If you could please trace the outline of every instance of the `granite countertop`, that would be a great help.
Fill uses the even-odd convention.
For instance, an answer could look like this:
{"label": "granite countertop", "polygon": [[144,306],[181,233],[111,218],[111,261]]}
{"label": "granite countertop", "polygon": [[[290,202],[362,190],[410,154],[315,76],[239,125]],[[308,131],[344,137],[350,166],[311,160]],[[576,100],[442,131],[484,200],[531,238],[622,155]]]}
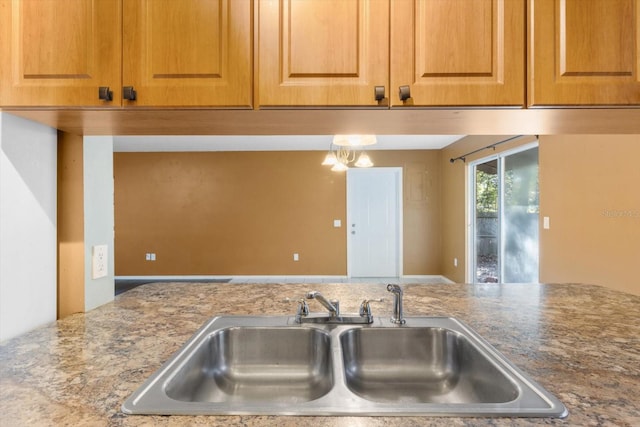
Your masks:
{"label": "granite countertop", "polygon": [[[356,312],[361,299],[385,297],[386,301],[374,307],[374,316],[391,315],[392,300],[382,284],[230,284],[156,283],[141,286],[120,295],[112,302],[87,313],[74,315],[0,344],[0,425],[165,426],[198,425],[251,426],[277,425],[282,426],[396,426],[527,425],[640,426],[640,297],[596,286],[572,284],[528,285],[403,285],[405,316],[454,316],[467,323],[510,360],[563,402],[571,414],[565,419],[370,417],[174,416],[128,416],[120,412],[120,405],[208,319],[218,314],[294,314],[296,304],[283,302],[286,297],[299,298],[308,290],[318,290],[328,297],[340,299],[342,312]],[[312,301],[312,312],[321,309]]]}

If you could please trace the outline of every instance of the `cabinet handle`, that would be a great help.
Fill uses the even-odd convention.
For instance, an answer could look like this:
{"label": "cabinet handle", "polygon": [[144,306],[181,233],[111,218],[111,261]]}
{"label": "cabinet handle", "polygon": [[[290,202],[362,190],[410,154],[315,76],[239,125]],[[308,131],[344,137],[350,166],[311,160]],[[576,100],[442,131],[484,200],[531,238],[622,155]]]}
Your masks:
{"label": "cabinet handle", "polygon": [[411,98],[410,90],[410,86],[409,85],[399,86],[399,96],[400,100],[404,102],[410,98]]}
{"label": "cabinet handle", "polygon": [[99,99],[101,100],[108,101],[112,101],[113,99],[113,91],[111,91],[109,87],[105,87],[101,86],[100,88],[99,86]]}
{"label": "cabinet handle", "polygon": [[127,86],[123,87],[123,98],[127,100],[134,101],[137,99],[137,93],[132,86]]}
{"label": "cabinet handle", "polygon": [[383,86],[375,86],[374,88],[374,92],[375,100],[379,102],[385,99],[385,87]]}

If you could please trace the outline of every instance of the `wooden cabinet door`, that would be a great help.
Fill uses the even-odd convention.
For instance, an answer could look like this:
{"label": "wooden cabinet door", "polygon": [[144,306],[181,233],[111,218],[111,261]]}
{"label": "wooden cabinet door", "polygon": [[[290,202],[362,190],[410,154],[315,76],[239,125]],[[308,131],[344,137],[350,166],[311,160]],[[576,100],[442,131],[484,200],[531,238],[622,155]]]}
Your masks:
{"label": "wooden cabinet door", "polygon": [[529,67],[529,105],[640,105],[640,0],[530,0]]}
{"label": "wooden cabinet door", "polygon": [[259,0],[259,10],[258,104],[264,106],[377,106],[374,91],[375,86],[384,86],[388,89],[388,54],[389,0]]}
{"label": "wooden cabinet door", "polygon": [[[121,40],[121,0],[0,0],[0,94],[0,106],[120,106]],[[101,101],[98,95],[100,86],[108,86],[113,92],[113,102]]]}
{"label": "wooden cabinet door", "polygon": [[124,106],[171,106],[252,107],[252,13],[250,0],[125,0],[123,15],[123,86],[133,87],[138,98],[134,101],[124,100]]}
{"label": "wooden cabinet door", "polygon": [[525,0],[396,0],[391,3],[391,106],[403,105],[398,96],[398,87],[409,85],[411,98],[406,101],[407,105],[440,106],[525,106]]}

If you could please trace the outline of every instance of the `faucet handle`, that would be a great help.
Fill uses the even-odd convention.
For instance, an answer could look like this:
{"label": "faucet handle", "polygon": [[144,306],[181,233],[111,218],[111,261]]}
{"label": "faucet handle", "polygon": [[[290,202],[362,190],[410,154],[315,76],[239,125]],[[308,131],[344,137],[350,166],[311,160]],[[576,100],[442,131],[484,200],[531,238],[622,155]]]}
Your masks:
{"label": "faucet handle", "polygon": [[379,298],[375,299],[367,299],[363,300],[360,306],[359,313],[359,315],[363,317],[366,316],[372,316],[371,305],[369,305],[373,302],[383,302],[385,298]]}
{"label": "faucet handle", "polygon": [[305,299],[301,298],[300,300],[299,298],[298,304],[297,315],[306,316],[309,314],[309,307]]}
{"label": "faucet handle", "polygon": [[[295,300],[298,305],[297,312],[297,316],[307,316],[309,313],[309,307],[305,299],[306,298],[300,298]],[[295,301],[291,299],[292,298],[286,297],[282,299],[282,302],[286,303],[290,303]]]}
{"label": "faucet handle", "polygon": [[309,307],[305,299],[304,298],[300,298],[298,302],[298,307],[296,313],[295,319],[296,323],[301,323],[302,321],[302,317],[305,317],[309,315]]}

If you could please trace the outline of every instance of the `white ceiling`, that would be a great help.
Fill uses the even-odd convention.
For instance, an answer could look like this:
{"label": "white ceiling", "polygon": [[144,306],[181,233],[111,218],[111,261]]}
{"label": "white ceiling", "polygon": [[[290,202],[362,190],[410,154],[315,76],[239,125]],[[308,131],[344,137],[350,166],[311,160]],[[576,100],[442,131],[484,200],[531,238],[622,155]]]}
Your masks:
{"label": "white ceiling", "polygon": [[[332,139],[331,135],[271,136],[232,136],[114,136],[114,152],[151,152],[174,151],[292,151],[315,150],[328,150]],[[378,144],[367,147],[367,150],[401,150],[424,149],[440,149],[464,137],[464,135],[378,135]]]}

